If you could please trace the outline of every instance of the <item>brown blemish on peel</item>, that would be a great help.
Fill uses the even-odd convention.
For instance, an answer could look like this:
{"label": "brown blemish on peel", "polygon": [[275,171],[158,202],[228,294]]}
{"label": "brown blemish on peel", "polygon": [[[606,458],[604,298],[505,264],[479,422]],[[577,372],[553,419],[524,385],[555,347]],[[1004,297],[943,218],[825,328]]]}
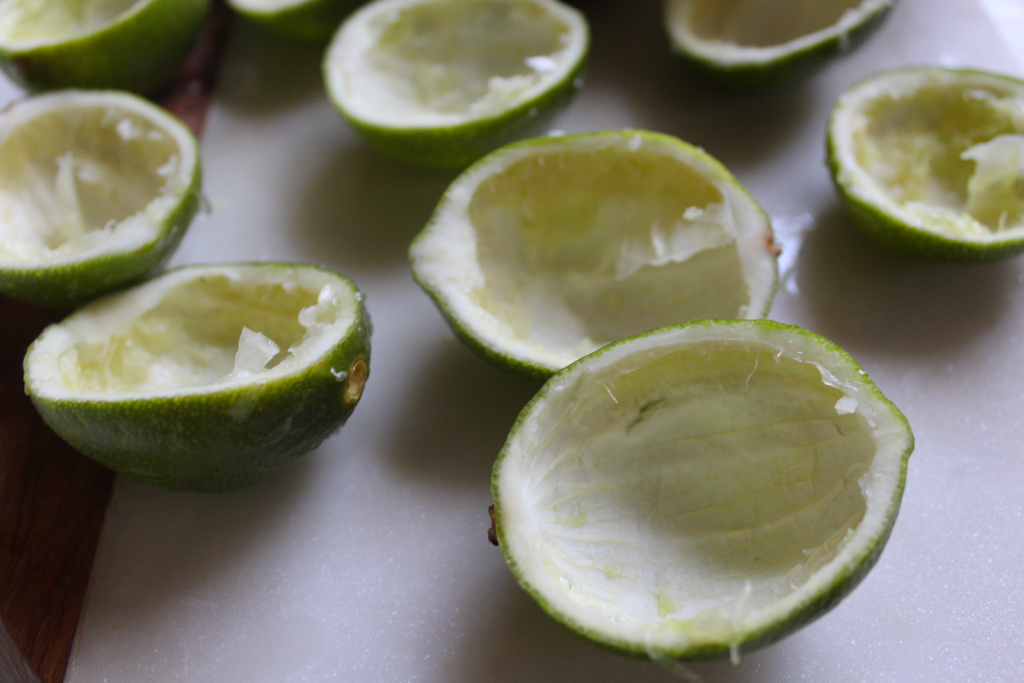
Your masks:
{"label": "brown blemish on peel", "polygon": [[782,252],[780,245],[774,240],[774,229],[770,225],[766,239],[766,247],[769,253],[778,258]]}
{"label": "brown blemish on peel", "polygon": [[347,405],[351,405],[357,403],[361,398],[368,375],[368,368],[366,362],[362,357],[357,357],[351,364],[348,371],[348,376],[343,394],[343,402]]}

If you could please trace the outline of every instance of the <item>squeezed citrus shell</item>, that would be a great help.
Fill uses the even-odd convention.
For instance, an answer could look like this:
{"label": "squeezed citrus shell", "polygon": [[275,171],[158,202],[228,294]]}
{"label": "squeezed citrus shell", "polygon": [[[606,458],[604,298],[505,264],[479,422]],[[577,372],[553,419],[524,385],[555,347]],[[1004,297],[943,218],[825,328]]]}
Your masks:
{"label": "squeezed citrus shell", "polygon": [[877,561],[896,521],[914,438],[904,417],[845,352],[811,332],[767,321],[702,321],[658,330],[608,346],[555,374],[520,414],[494,466],[492,486],[496,535],[510,569],[520,584],[557,622],[599,645],[630,656],[685,660],[738,656],[774,642],[827,612],[855,587]]}
{"label": "squeezed citrus shell", "polygon": [[875,74],[854,85],[841,96],[833,109],[828,132],[828,160],[836,190],[847,210],[864,233],[886,248],[921,260],[955,262],[980,262],[1007,258],[1024,251],[1024,122],[1024,80],[987,72],[929,67],[912,67]]}
{"label": "squeezed citrus shell", "polygon": [[710,318],[759,318],[767,316],[777,285],[777,253],[769,219],[754,200],[716,159],[672,136],[628,130],[529,140],[508,146],[481,160],[452,183],[431,219],[409,249],[415,279],[432,298],[459,337],[487,359],[522,375],[544,378],[607,343],[667,324]]}
{"label": "squeezed citrus shell", "polygon": [[43,331],[24,357],[26,391],[47,424],[76,449],[126,477],[173,490],[226,491],[248,486],[285,467],[314,448],[343,425],[360,400],[368,375],[370,325],[361,294],[349,280],[335,273],[307,265],[262,263],[192,266],[176,269],[137,287],[100,299]]}

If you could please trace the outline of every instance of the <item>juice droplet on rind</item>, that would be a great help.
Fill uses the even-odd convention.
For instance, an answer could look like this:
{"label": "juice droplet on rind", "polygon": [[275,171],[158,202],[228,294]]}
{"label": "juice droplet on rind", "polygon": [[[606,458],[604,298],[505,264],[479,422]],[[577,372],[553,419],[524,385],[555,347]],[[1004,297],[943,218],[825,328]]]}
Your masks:
{"label": "juice droplet on rind", "polygon": [[362,357],[358,357],[351,363],[348,373],[348,377],[343,394],[343,401],[345,405],[352,405],[358,402],[362,395],[366,380],[368,376],[368,368],[366,362]]}

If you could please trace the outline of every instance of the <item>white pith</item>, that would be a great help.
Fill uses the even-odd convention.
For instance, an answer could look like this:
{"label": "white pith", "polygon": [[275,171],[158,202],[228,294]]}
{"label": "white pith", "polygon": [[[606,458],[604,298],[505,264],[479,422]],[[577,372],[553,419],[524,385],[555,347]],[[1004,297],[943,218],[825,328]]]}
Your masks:
{"label": "white pith", "polygon": [[[270,264],[262,265],[217,265],[180,269],[135,288],[96,301],[45,331],[32,347],[26,361],[28,389],[36,396],[53,399],[121,400],[211,393],[251,384],[263,384],[303,370],[320,359],[350,332],[358,309],[358,294],[345,280],[319,269]],[[348,368],[334,368],[339,383],[345,380]]]}
{"label": "white pith", "polygon": [[584,57],[587,43],[587,26],[580,13],[554,0],[378,0],[358,11],[346,21],[333,40],[325,58],[328,89],[333,99],[349,116],[373,125],[397,128],[448,127],[495,116],[537,98],[566,79]]}
{"label": "white pith", "polygon": [[869,388],[854,365],[817,341],[791,331],[711,323],[664,330],[601,352],[550,383],[511,436],[496,474],[503,547],[520,579],[571,626],[610,643],[647,651],[679,651],[702,646],[734,647],[768,626],[779,627],[792,613],[831,587],[839,575],[864,560],[895,514],[903,457],[913,437],[893,410]]}
{"label": "white pith", "polygon": [[0,268],[23,269],[74,263],[104,254],[130,252],[156,240],[168,215],[177,208],[193,182],[199,162],[194,139],[182,123],[159,108],[133,96],[112,92],[65,91],[22,100],[0,115]]}
{"label": "white pith", "polygon": [[11,50],[24,50],[46,45],[51,45],[78,38],[97,32],[149,4],[152,0],[0,0],[0,48]]}
{"label": "white pith", "polygon": [[961,72],[936,68],[916,68],[882,74],[855,86],[841,97],[832,116],[830,135],[839,166],[838,181],[852,196],[915,228],[967,242],[988,243],[1024,238],[1024,83],[975,72]]}
{"label": "white pith", "polygon": [[293,8],[302,5],[311,3],[313,0],[230,0],[230,5],[234,8],[245,11],[270,14]]}
{"label": "white pith", "polygon": [[434,294],[461,325],[486,346],[513,359],[555,371],[610,342],[665,325],[710,318],[761,318],[767,311],[775,281],[775,254],[770,250],[771,228],[765,215],[719,166],[668,138],[628,131],[564,138],[507,149],[470,170],[451,187],[428,228],[410,249],[414,271],[421,284]]}
{"label": "white pith", "polygon": [[674,41],[691,52],[724,65],[769,62],[839,36],[846,36],[878,12],[892,4],[890,0],[667,0],[666,13],[669,30]]}

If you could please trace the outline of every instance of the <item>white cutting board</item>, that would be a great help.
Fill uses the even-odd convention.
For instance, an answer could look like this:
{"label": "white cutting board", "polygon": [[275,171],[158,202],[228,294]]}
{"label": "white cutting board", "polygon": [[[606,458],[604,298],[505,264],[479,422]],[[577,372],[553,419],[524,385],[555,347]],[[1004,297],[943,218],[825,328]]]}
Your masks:
{"label": "white cutting board", "polygon": [[[375,328],[371,378],[362,403],[344,431],[285,473],[248,490],[226,495],[182,495],[118,479],[68,677],[69,683],[522,682],[536,683],[670,681],[671,675],[649,662],[627,660],[594,648],[554,625],[518,587],[487,538],[490,465],[517,413],[537,387],[494,369],[463,348],[410,277],[405,252],[452,176],[422,171],[385,159],[355,136],[325,100],[320,81],[320,50],[279,41],[241,20],[235,25],[204,141],[205,188],[214,212],[193,226],[174,262],[276,259],[318,262],[352,276],[366,293]],[[632,126],[667,132],[704,147],[727,165],[775,218],[785,252],[783,283],[771,317],[820,332],[847,349],[909,417],[917,437],[902,513],[879,565],[841,607],[783,642],[744,658],[737,668],[724,661],[690,667],[703,681],[1021,683],[1024,673],[1024,260],[982,266],[925,266],[888,256],[856,233],[839,208],[823,164],[825,119],[837,94],[870,71],[911,63],[977,66],[1021,75],[1024,29],[1022,0],[900,0],[888,23],[866,47],[809,82],[762,95],[727,94],[697,84],[669,53],[655,0],[589,1],[595,43],[587,86],[556,126],[568,132]]]}

